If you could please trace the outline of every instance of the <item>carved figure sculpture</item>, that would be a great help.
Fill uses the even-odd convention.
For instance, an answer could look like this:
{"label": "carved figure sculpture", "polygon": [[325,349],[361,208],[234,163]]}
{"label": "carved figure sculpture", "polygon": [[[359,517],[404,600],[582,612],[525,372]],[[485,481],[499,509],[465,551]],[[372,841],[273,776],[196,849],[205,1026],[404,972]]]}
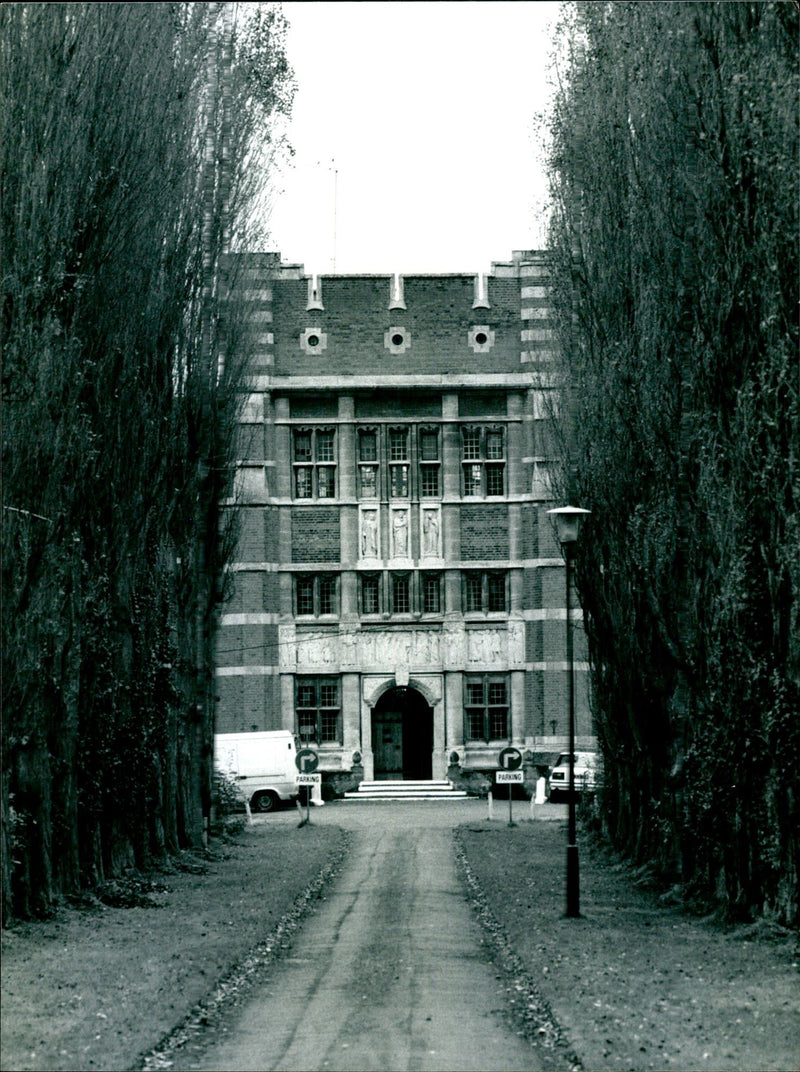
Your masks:
{"label": "carved figure sculpture", "polygon": [[395,557],[408,557],[408,516],[405,510],[394,511],[393,522],[394,550]]}
{"label": "carved figure sculpture", "polygon": [[439,552],[439,519],[436,511],[426,510],[423,514],[423,552],[426,556],[437,557]]}
{"label": "carved figure sculpture", "polygon": [[376,558],[378,554],[377,521],[377,515],[375,511],[367,511],[363,513],[362,524],[362,557],[369,558]]}

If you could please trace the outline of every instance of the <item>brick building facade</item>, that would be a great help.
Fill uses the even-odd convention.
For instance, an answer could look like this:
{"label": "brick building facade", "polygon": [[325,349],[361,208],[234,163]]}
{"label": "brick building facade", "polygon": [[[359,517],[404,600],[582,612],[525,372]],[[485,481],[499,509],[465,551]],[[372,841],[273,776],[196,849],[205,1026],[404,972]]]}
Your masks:
{"label": "brick building facade", "polygon": [[[306,277],[301,266],[281,264],[276,254],[248,258],[247,300],[258,346],[240,429],[238,506],[242,528],[234,564],[234,596],[222,614],[217,656],[217,731],[226,732],[288,728],[318,751],[328,788],[338,792],[363,778],[450,779],[479,788],[497,765],[498,752],[512,742],[526,752],[529,765],[544,765],[568,743],[564,567],[546,511],[551,507],[547,483],[547,405],[553,342],[548,310],[546,261],[541,253],[515,253],[511,262],[494,264],[490,275],[342,276]],[[578,747],[592,747],[584,639],[579,627],[575,638]]]}

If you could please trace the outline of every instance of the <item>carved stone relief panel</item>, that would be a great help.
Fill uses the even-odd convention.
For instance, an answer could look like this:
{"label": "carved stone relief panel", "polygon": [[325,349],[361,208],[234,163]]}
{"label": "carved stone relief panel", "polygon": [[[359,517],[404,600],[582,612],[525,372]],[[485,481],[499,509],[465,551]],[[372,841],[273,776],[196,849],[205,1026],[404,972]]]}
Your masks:
{"label": "carved stone relief panel", "polygon": [[282,629],[280,637],[280,666],[287,670],[298,668],[329,670],[370,670],[402,667],[411,669],[442,666],[447,669],[462,669],[466,667],[504,667],[524,664],[524,623],[513,622],[505,629],[478,629],[466,631],[459,625],[446,625],[443,632],[413,628],[389,632],[345,630],[339,634],[294,635],[294,629]]}
{"label": "carved stone relief panel", "polygon": [[459,625],[451,625],[445,624],[442,637],[443,651],[443,663],[447,669],[458,669],[464,666],[465,652],[465,639],[463,627]]}
{"label": "carved stone relief panel", "polygon": [[506,645],[506,635],[504,630],[490,629],[483,630],[471,630],[466,633],[467,645],[467,663],[474,664],[499,666],[504,664],[504,649]]}
{"label": "carved stone relief panel", "polygon": [[414,665],[426,665],[433,664],[438,665],[441,661],[440,633],[429,631],[419,630],[412,633],[412,661]]}
{"label": "carved stone relief panel", "polygon": [[353,670],[358,669],[359,663],[358,636],[352,629],[345,629],[340,636],[340,642],[341,664],[343,670]]}
{"label": "carved stone relief panel", "polygon": [[323,636],[316,636],[305,638],[301,635],[297,637],[295,644],[295,662],[298,667],[318,667],[332,670],[339,662],[340,655],[339,648],[339,637],[334,634]]}

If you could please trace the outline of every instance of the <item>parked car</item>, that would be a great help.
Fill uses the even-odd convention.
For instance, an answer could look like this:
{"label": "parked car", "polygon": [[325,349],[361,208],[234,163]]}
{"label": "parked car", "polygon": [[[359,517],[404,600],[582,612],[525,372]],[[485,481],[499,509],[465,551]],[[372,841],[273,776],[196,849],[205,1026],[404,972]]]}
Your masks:
{"label": "parked car", "polygon": [[[575,788],[577,792],[593,792],[599,783],[600,773],[600,755],[595,752],[575,752],[574,777]],[[569,795],[569,753],[562,753],[559,757],[550,774],[549,784],[551,801]]]}

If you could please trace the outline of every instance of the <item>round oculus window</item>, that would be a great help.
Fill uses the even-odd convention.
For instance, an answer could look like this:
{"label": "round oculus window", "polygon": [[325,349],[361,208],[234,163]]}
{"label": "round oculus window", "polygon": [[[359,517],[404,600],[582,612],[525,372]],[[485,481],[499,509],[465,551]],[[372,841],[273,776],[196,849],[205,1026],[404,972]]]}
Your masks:
{"label": "round oculus window", "polygon": [[391,338],[392,344],[395,346],[399,346],[403,345],[404,341],[404,336],[400,333],[394,333]]}
{"label": "round oculus window", "polygon": [[311,347],[316,347],[320,344],[320,339],[319,335],[315,334],[311,334],[307,336],[307,345]]}

